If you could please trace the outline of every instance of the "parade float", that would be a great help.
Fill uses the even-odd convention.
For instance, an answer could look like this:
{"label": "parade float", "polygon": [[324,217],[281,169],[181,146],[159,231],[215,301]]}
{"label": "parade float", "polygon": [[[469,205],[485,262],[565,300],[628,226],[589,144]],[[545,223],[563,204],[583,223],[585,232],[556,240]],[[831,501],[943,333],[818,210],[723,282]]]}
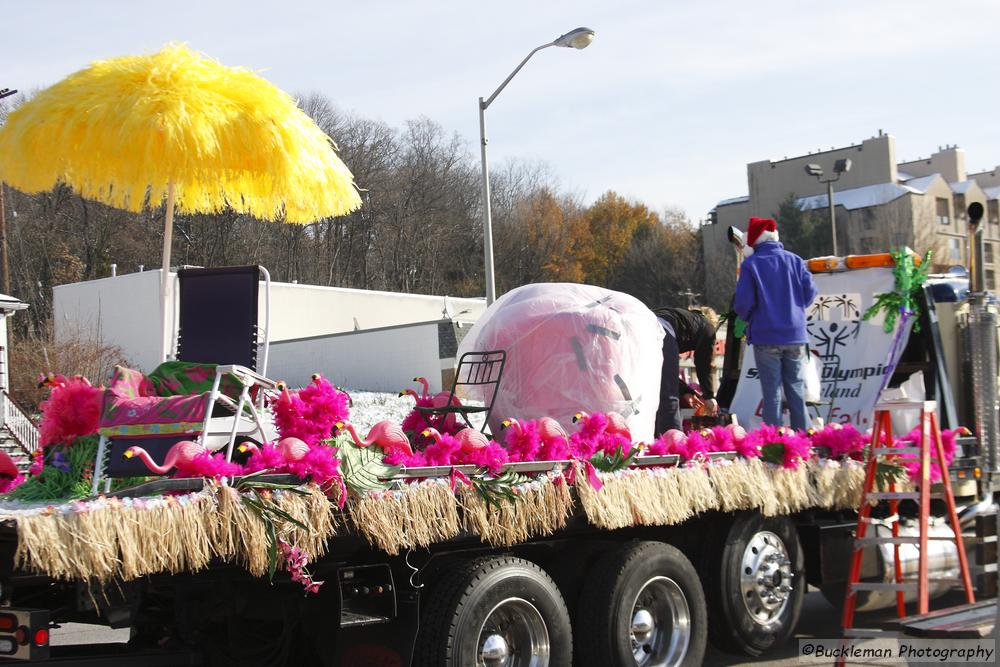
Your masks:
{"label": "parade float", "polygon": [[[0,461],[5,487],[0,516],[0,654],[20,659],[45,660],[53,624],[83,620],[132,629],[129,643],[99,654],[101,664],[170,664],[201,659],[212,664],[434,665],[572,663],[574,650],[581,664],[700,664],[708,636],[727,649],[758,655],[784,643],[794,630],[807,582],[828,590],[846,578],[839,568],[860,497],[868,415],[908,344],[920,274],[899,259],[853,271],[829,257],[809,329],[822,358],[826,413],[808,433],[758,424],[752,364],[744,357],[728,412],[737,419],[688,430],[653,433],[663,336],[651,312],[630,296],[586,285],[529,285],[508,293],[495,303],[463,341],[453,387],[460,387],[467,353],[507,368],[487,383],[474,378],[465,385],[493,386],[490,395],[429,395],[426,384],[399,388],[413,409],[404,419],[361,424],[337,378],[316,376],[308,386],[291,389],[267,377],[267,338],[257,339],[258,284],[270,285],[260,267],[179,270],[178,346],[170,357],[170,233],[173,214],[233,210],[293,224],[350,212],[361,202],[329,139],[282,93],[248,71],[225,68],[178,46],[157,54],[97,63],[39,94],[12,114],[0,132],[0,177],[29,193],[65,183],[83,195],[131,210],[164,205],[163,364],[147,373],[120,367],[110,379],[48,375],[39,449],[27,479]],[[879,468],[879,485],[905,490],[915,469],[901,456]],[[948,422],[947,450],[968,457],[957,423]],[[252,336],[230,346],[232,321],[240,319]],[[211,280],[229,290],[212,302]],[[888,576],[884,557],[874,567],[876,577]],[[238,276],[245,293],[239,298],[231,287]]]}

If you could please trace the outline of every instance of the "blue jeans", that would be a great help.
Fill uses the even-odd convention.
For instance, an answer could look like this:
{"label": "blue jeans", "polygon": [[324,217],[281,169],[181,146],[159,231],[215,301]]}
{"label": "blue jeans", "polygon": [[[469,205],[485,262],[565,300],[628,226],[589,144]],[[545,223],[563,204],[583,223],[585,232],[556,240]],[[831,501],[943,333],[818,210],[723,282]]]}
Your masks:
{"label": "blue jeans", "polygon": [[783,387],[785,399],[789,409],[792,428],[802,430],[807,428],[805,393],[803,369],[808,358],[806,345],[753,345],[754,355],[760,380],[763,400],[763,423],[775,426],[782,426],[781,391]]}

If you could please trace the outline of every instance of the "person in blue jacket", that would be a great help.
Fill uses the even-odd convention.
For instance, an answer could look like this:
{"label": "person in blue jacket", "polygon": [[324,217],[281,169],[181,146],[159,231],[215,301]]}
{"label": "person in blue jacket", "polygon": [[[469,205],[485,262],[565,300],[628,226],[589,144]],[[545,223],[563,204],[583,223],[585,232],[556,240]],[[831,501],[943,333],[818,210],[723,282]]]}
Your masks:
{"label": "person in blue jacket", "polygon": [[782,426],[781,393],[783,387],[793,429],[805,430],[807,425],[803,369],[808,359],[805,311],[817,294],[811,274],[802,258],[784,249],[779,240],[775,220],[753,217],[749,221],[744,254],[748,258],[741,264],[734,302],[734,310],[747,324],[747,337],[753,349],[763,397],[763,420],[767,425]]}

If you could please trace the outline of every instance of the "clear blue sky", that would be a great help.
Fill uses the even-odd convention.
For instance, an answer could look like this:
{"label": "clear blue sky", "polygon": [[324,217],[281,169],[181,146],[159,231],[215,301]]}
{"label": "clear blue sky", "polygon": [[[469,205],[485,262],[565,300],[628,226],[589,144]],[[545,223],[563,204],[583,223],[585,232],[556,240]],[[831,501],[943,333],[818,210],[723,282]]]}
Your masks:
{"label": "clear blue sky", "polygon": [[994,0],[915,2],[854,0],[820,3],[798,1],[553,1],[341,2],[333,0],[174,0],[158,3],[129,0],[3,0],[0,45],[0,86],[28,90],[52,83],[98,58],[153,51],[168,41],[182,41],[224,63],[251,67],[290,93],[322,92],[344,109],[396,125],[423,114],[468,138],[470,152],[478,151],[476,97],[488,95],[530,49],[580,25],[595,29],[598,37],[587,50],[548,49],[537,54],[487,112],[492,163],[513,157],[548,161],[565,188],[590,201],[610,188],[658,208],[676,204],[697,221],[720,199],[747,193],[745,163],[858,142],[882,129],[895,135],[900,160],[926,156],[942,144],[956,143],[965,149],[970,171],[1000,164],[1000,86],[996,81],[1000,4]]}

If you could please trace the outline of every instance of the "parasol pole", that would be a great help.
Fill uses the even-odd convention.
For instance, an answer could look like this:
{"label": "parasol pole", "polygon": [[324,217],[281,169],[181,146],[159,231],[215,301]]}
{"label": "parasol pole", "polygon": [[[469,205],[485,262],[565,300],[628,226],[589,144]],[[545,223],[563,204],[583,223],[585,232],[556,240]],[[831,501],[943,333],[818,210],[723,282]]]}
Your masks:
{"label": "parasol pole", "polygon": [[173,180],[169,180],[167,188],[167,196],[165,214],[162,262],[161,288],[160,292],[161,302],[161,321],[162,325],[161,338],[161,348],[160,361],[166,361],[170,352],[171,328],[168,319],[168,313],[170,301],[170,271],[175,193]]}

